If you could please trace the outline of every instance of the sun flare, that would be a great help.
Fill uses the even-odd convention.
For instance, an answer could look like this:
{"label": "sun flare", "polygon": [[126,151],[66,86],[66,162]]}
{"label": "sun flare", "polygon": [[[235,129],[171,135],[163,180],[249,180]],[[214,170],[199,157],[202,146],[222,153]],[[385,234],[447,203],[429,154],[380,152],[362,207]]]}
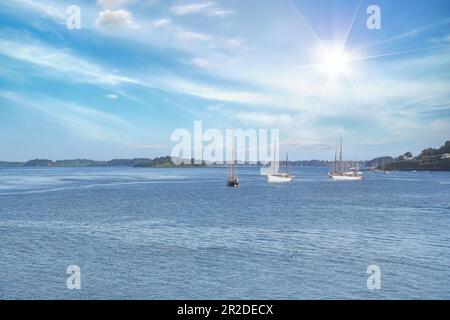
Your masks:
{"label": "sun flare", "polygon": [[337,76],[343,74],[347,74],[350,70],[349,62],[350,58],[349,54],[342,49],[337,47],[330,48],[323,48],[320,50],[319,57],[320,60],[319,65],[320,70],[325,73],[331,76]]}

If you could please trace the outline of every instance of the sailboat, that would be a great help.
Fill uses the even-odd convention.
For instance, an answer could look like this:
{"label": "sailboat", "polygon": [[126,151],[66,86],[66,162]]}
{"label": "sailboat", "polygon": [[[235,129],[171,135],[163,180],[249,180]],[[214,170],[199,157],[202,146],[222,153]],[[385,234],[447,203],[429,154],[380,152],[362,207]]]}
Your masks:
{"label": "sailboat", "polygon": [[285,173],[279,173],[278,170],[279,164],[277,164],[276,168],[277,168],[276,172],[267,175],[267,179],[269,183],[285,183],[292,182],[294,177],[288,173],[288,154],[286,153],[285,169]]}
{"label": "sailboat", "polygon": [[345,175],[351,175],[355,174],[362,175],[362,173],[359,169],[359,163],[357,159],[354,164],[352,160],[352,164],[348,172],[345,172]]}
{"label": "sailboat", "polygon": [[227,185],[230,187],[238,187],[239,185],[239,180],[237,176],[236,167],[236,163],[234,152],[233,150],[233,158],[232,162],[229,167],[229,172],[228,176]]}
{"label": "sailboat", "polygon": [[333,172],[329,172],[329,178],[333,180],[340,181],[350,181],[363,180],[364,178],[359,170],[359,164],[356,160],[356,164],[352,169],[352,170],[348,172],[344,172],[344,164],[342,158],[342,138],[340,141],[340,149],[339,160],[337,160],[337,149],[336,147],[335,155],[334,168]]}

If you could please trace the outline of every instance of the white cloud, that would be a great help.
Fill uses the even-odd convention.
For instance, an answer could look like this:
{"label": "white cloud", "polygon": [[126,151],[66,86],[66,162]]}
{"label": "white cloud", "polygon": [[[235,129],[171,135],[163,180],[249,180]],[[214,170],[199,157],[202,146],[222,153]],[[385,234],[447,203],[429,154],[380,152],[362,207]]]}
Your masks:
{"label": "white cloud", "polygon": [[154,20],[153,23],[152,23],[155,28],[163,28],[169,26],[171,23],[172,22],[168,19],[157,19],[159,20]]}
{"label": "white cloud", "polygon": [[214,9],[209,12],[208,15],[212,16],[225,17],[234,14],[235,12],[231,10],[218,9]]}
{"label": "white cloud", "polygon": [[18,107],[25,107],[48,116],[51,121],[58,125],[87,138],[97,140],[107,141],[120,144],[130,144],[130,142],[124,140],[122,132],[132,132],[133,128],[129,123],[116,115],[66,101],[42,96],[37,99],[36,97],[28,98],[18,94],[10,92],[0,92],[0,95],[9,100],[15,102]]}
{"label": "white cloud", "polygon": [[209,9],[215,4],[212,2],[205,2],[201,3],[195,3],[185,4],[175,5],[170,8],[170,12],[175,15],[180,16],[200,13],[205,12],[205,10]]}
{"label": "white cloud", "polygon": [[255,125],[262,126],[287,126],[292,124],[293,119],[291,115],[287,114],[274,114],[255,112],[238,112],[234,113],[234,117],[242,122]]}
{"label": "white cloud", "polygon": [[29,9],[31,9],[39,13],[44,16],[52,18],[61,22],[65,22],[66,17],[65,14],[65,6],[63,11],[55,7],[50,5],[46,5],[30,0],[17,0],[14,2],[20,5]]}
{"label": "white cloud", "polygon": [[41,71],[49,75],[63,77],[78,82],[90,83],[94,84],[115,85],[122,83],[132,83],[137,84],[140,82],[135,79],[129,78],[108,72],[99,66],[72,54],[66,49],[57,48],[40,43],[28,41],[24,42],[4,40],[0,38],[0,53],[11,58],[42,67]]}
{"label": "white cloud", "polygon": [[245,52],[247,49],[247,47],[246,47],[243,39],[239,38],[232,38],[234,39],[229,39],[224,41],[223,46],[228,50],[234,53],[241,52]]}
{"label": "white cloud", "polygon": [[178,16],[190,15],[195,14],[202,14],[206,15],[211,16],[225,17],[229,15],[234,14],[235,11],[222,9],[221,7],[217,6],[215,2],[194,2],[196,3],[182,4],[175,5],[170,8],[171,14]]}
{"label": "white cloud", "polygon": [[141,104],[145,104],[145,103],[142,99],[136,98],[136,97],[129,94],[121,90],[118,91],[118,92],[122,97],[126,98],[135,102],[137,102]]}
{"label": "white cloud", "polygon": [[112,9],[119,8],[124,5],[131,1],[129,0],[97,0],[98,5],[99,5],[104,9]]}
{"label": "white cloud", "polygon": [[215,104],[217,105],[209,105],[207,109],[210,111],[221,111],[223,107],[223,105],[219,104]]}
{"label": "white cloud", "polygon": [[101,11],[96,21],[97,25],[108,28],[114,28],[128,26],[133,26],[133,19],[132,14],[128,11],[121,9],[116,11],[109,10]]}
{"label": "white cloud", "polygon": [[177,37],[183,40],[192,41],[207,41],[211,39],[211,37],[207,35],[202,34],[190,31],[179,29],[176,34]]}
{"label": "white cloud", "polygon": [[117,95],[113,94],[108,94],[106,97],[110,99],[115,100],[119,98]]}
{"label": "white cloud", "polygon": [[[39,72],[46,76],[63,78],[67,80],[95,85],[107,85],[118,86],[122,84],[132,84],[148,88],[158,88],[170,92],[174,92],[198,97],[210,100],[240,102],[246,104],[263,104],[271,100],[268,97],[248,91],[236,91],[222,90],[216,87],[194,82],[188,79],[172,77],[163,78],[157,77],[150,79],[141,79],[118,74],[107,70],[100,66],[73,54],[68,49],[62,49],[31,41],[26,42],[10,41],[4,40],[0,38],[0,53],[13,59],[32,64],[40,67]],[[141,100],[133,99],[140,102]],[[125,96],[122,92],[121,95]]]}
{"label": "white cloud", "polygon": [[423,26],[398,34],[390,38],[383,40],[377,43],[379,44],[389,42],[402,40],[416,37],[422,34],[431,29],[433,29],[439,27],[444,26],[450,23],[450,18],[446,18],[446,19],[439,21]]}
{"label": "white cloud", "polygon": [[208,60],[203,58],[195,58],[191,60],[191,64],[199,68],[204,69],[210,69],[215,67],[215,65]]}
{"label": "white cloud", "polygon": [[155,145],[137,144],[130,144],[126,146],[133,149],[162,149],[166,147],[162,145]]}
{"label": "white cloud", "polygon": [[238,102],[247,105],[260,105],[265,103],[268,101],[268,97],[251,91],[227,90],[210,85],[199,83],[197,83],[187,79],[172,77],[164,79],[158,79],[156,85],[157,87],[167,91],[176,92],[182,94],[189,95],[205,99],[228,102]]}

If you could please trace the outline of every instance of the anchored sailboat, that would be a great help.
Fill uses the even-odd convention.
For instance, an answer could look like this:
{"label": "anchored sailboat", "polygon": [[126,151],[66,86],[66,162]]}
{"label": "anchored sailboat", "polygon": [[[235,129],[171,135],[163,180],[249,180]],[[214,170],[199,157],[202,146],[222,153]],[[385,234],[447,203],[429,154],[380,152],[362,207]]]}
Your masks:
{"label": "anchored sailboat", "polygon": [[364,178],[359,170],[359,164],[356,160],[356,165],[351,168],[351,171],[345,172],[344,171],[344,164],[342,158],[343,158],[342,153],[342,138],[340,141],[340,147],[339,160],[337,160],[337,149],[336,147],[335,155],[334,168],[333,172],[329,172],[329,178],[333,180],[342,181],[348,181],[363,180]]}
{"label": "anchored sailboat", "polygon": [[[275,161],[275,159],[274,158],[275,169],[276,167],[275,172],[267,175],[267,181],[270,183],[285,183],[292,182],[294,177],[288,173],[288,154],[286,153],[285,169],[285,173],[279,173],[278,170],[279,166],[279,162]],[[276,142],[275,145],[274,155],[276,155]]]}
{"label": "anchored sailboat", "polygon": [[233,158],[232,162],[229,167],[229,173],[227,183],[228,186],[233,187],[238,187],[239,185],[239,180],[237,176],[236,163],[234,151],[233,152]]}

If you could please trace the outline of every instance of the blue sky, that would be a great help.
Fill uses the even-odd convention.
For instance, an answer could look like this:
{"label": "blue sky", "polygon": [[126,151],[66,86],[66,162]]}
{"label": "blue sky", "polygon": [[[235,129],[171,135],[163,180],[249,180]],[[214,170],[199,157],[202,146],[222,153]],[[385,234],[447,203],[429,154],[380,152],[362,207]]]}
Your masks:
{"label": "blue sky", "polygon": [[[332,159],[339,136],[343,137],[347,158],[369,159],[381,155],[396,155],[409,151],[416,154],[429,145],[437,147],[450,137],[450,2],[446,0],[413,1],[307,0],[203,0],[176,1],[154,0],[105,0],[91,1],[17,0],[0,3],[0,160],[89,158],[94,159],[153,157],[168,154],[175,143],[170,141],[171,132],[179,127],[193,130],[193,120],[202,120],[205,128],[280,128],[282,152],[289,151],[291,159]],[[66,7],[77,4],[81,10],[81,30],[69,30],[66,26]],[[366,8],[373,3],[381,8],[381,30],[368,30]],[[345,68],[336,68],[333,52],[339,47],[339,63],[345,60]]]}

